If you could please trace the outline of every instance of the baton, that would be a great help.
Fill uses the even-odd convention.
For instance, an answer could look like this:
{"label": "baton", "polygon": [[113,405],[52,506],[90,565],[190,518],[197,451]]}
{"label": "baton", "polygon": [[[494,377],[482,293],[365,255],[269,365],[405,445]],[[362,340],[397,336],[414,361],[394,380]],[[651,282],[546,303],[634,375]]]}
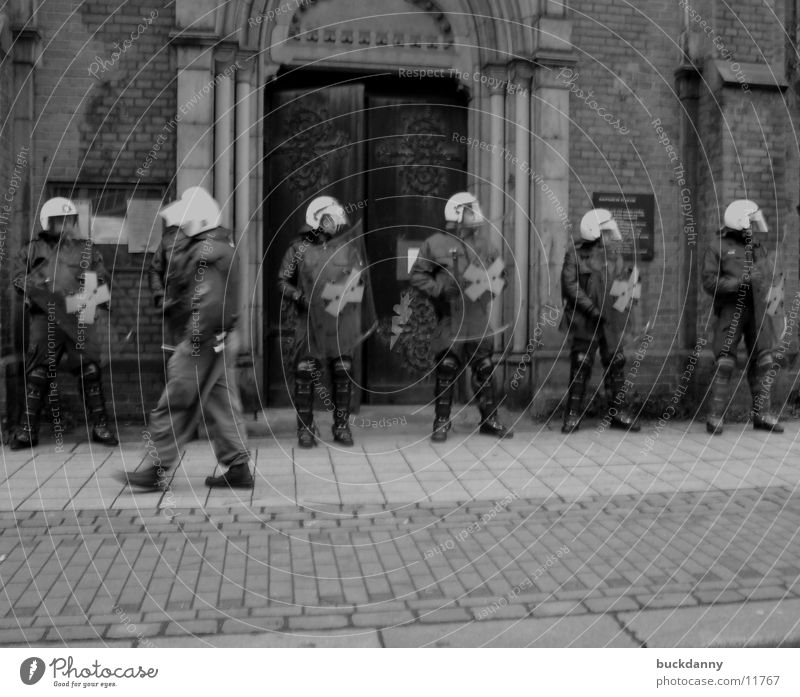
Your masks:
{"label": "baton", "polygon": [[[449,301],[451,316],[451,331],[454,337],[458,335],[458,323],[455,314],[455,303],[454,299]],[[453,265],[453,279],[457,282],[457,248],[454,247],[450,249]]]}

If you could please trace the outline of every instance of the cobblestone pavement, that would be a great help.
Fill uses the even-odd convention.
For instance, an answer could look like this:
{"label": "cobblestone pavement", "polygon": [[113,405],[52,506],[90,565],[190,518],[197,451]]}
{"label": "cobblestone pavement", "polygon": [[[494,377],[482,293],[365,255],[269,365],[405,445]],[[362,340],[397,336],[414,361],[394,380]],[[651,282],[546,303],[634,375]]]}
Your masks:
{"label": "cobblestone pavement", "polygon": [[294,451],[291,435],[252,440],[257,480],[254,492],[210,492],[202,483],[213,462],[205,442],[189,446],[166,494],[130,494],[114,479],[115,472],[141,465],[145,446],[130,441],[114,451],[67,443],[62,454],[42,445],[34,454],[4,452],[0,488],[0,645],[36,644],[134,646],[312,645],[417,646],[664,646],[737,644],[757,638],[771,640],[800,635],[800,512],[798,423],[792,422],[783,436],[764,434],[740,425],[729,426],[722,437],[708,437],[700,424],[676,424],[627,436],[585,428],[567,439],[556,431],[530,424],[508,442],[472,437],[465,425],[442,447],[419,439],[420,427],[357,433],[358,446],[346,452],[324,445],[311,451]]}

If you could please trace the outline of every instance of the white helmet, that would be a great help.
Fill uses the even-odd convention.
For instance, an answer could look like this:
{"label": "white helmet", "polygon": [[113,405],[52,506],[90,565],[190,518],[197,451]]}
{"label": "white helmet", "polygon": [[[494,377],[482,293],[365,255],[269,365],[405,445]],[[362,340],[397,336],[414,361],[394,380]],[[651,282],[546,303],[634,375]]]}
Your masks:
{"label": "white helmet", "polygon": [[472,194],[468,192],[459,192],[450,197],[445,206],[445,221],[453,223],[462,224],[465,210],[471,210],[473,220],[467,224],[475,226],[481,224],[485,220],[479,203],[476,197]]}
{"label": "white helmet", "polygon": [[330,235],[334,235],[347,225],[349,221],[346,212],[336,198],[329,196],[317,196],[308,206],[306,212],[306,223],[313,230],[321,229],[326,233]]}
{"label": "white helmet", "polygon": [[724,215],[724,222],[725,226],[731,229],[739,231],[751,230],[751,228],[760,233],[768,233],[768,228],[763,213],[755,202],[744,199],[734,201],[726,207]]}
{"label": "white helmet", "polygon": [[603,232],[608,232],[612,241],[621,241],[622,239],[618,226],[609,210],[599,208],[588,211],[581,220],[580,227],[580,234],[582,239],[588,241],[594,241],[600,238]]}
{"label": "white helmet", "polygon": [[69,199],[62,197],[56,197],[48,200],[43,204],[40,214],[40,221],[42,229],[46,231],[50,231],[50,218],[56,217],[73,216],[78,216],[78,212],[74,203]]}
{"label": "white helmet", "polygon": [[159,213],[164,220],[167,227],[177,226],[188,236],[194,236],[202,232],[219,227],[221,219],[221,210],[215,199],[203,187],[190,187],[184,191],[180,200],[175,201],[161,209]]}

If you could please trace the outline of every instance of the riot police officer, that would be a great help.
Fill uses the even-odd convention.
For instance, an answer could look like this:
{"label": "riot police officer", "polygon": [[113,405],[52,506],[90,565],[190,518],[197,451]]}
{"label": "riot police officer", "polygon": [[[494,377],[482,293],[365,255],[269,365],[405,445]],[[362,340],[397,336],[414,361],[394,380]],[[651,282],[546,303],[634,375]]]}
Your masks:
{"label": "riot police officer", "polygon": [[[374,314],[365,273],[365,258],[361,249],[360,224],[352,225],[343,206],[332,196],[318,196],[311,201],[306,210],[306,226],[284,255],[278,282],[283,298],[295,304],[297,315],[293,330],[294,404],[297,414],[298,447],[311,448],[317,444],[313,409],[316,391],[323,404],[333,412],[332,436],[335,442],[346,447],[354,445],[349,420],[353,380],[353,359],[356,349],[377,325],[370,320]],[[322,361],[326,362],[332,378],[333,393],[331,398],[321,379],[324,367]],[[362,305],[367,318],[362,323]]]}
{"label": "riot police officer", "polygon": [[742,199],[731,202],[724,212],[724,226],[706,250],[703,262],[702,285],[712,297],[715,317],[713,347],[716,361],[710,392],[706,426],[708,433],[719,435],[723,432],[724,415],[730,396],[730,381],[736,361],[736,353],[740,340],[744,337],[748,358],[748,380],[752,397],[751,416],[754,428],[781,433],[783,428],[771,410],[771,392],[774,379],[774,358],[772,352],[777,342],[772,319],[782,306],[773,281],[778,266],[774,257],[762,246],[760,238],[769,232],[762,210],[753,201]]}
{"label": "riot police officer", "polygon": [[102,386],[102,371],[91,348],[100,351],[102,347],[90,346],[85,336],[87,324],[92,324],[96,313],[107,313],[107,309],[91,307],[85,311],[91,313],[80,326],[73,316],[55,310],[67,305],[67,298],[77,297],[86,279],[91,276],[98,289],[108,292],[109,277],[100,254],[90,241],[75,239],[78,228],[78,210],[71,200],[57,196],[45,202],[40,213],[41,232],[19,253],[14,283],[17,290],[24,295],[30,318],[29,339],[25,367],[26,396],[23,417],[9,445],[13,450],[37,446],[41,408],[48,380],[53,378],[62,356],[66,354],[71,372],[79,379],[88,417],[91,421],[91,440],[104,445],[115,446],[119,442],[109,426]]}
{"label": "riot police officer", "polygon": [[571,343],[570,362],[570,382],[562,429],[563,434],[579,429],[587,384],[590,378],[595,355],[598,349],[605,372],[604,382],[609,411],[608,420],[611,427],[633,431],[641,430],[625,406],[624,375],[625,358],[622,345],[622,328],[624,324],[614,313],[624,315],[614,307],[612,288],[623,272],[623,264],[619,244],[622,239],[618,226],[611,213],[605,209],[592,209],[584,215],[580,224],[580,239],[574,242],[566,252],[561,277],[562,296],[565,306],[560,328],[569,333]]}
{"label": "riot police officer", "polygon": [[439,321],[432,343],[436,359],[435,412],[432,441],[444,442],[451,427],[451,411],[454,386],[466,364],[471,368],[473,390],[481,416],[479,433],[502,438],[514,435],[497,418],[498,405],[493,377],[493,336],[498,332],[491,323],[490,312],[492,297],[500,293],[504,285],[503,263],[500,252],[493,242],[477,198],[469,192],[460,192],[450,197],[445,206],[446,230],[435,234],[425,240],[411,269],[410,279],[412,286],[431,298],[437,309]]}

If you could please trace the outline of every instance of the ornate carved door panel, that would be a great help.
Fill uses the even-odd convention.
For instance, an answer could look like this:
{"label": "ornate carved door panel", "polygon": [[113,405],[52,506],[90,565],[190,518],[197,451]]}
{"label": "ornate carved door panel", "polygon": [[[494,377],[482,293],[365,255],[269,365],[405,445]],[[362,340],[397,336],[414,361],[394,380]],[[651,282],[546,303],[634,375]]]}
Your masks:
{"label": "ornate carved door panel", "polygon": [[[291,303],[282,303],[277,288],[278,273],[284,253],[296,237],[305,220],[305,210],[311,199],[322,194],[334,196],[354,211],[350,216],[357,221],[365,199],[364,152],[364,88],[361,83],[344,86],[285,90],[272,93],[268,101],[268,112],[265,121],[267,149],[265,198],[266,214],[264,278],[267,299],[266,336],[268,405],[289,405],[292,382],[292,333],[286,331],[287,319],[291,322]],[[282,311],[284,318],[284,330],[280,331]],[[356,357],[358,371],[361,358]]]}
{"label": "ornate carved door panel", "polygon": [[402,314],[420,319],[419,314],[408,310],[409,271],[415,252],[424,240],[444,224],[443,216],[444,204],[451,194],[463,189],[466,183],[466,146],[453,141],[453,134],[466,134],[467,109],[454,97],[410,94],[368,95],[367,152],[368,161],[367,192],[369,204],[367,209],[368,233],[366,240],[377,312],[384,320],[383,331],[368,341],[366,355],[366,379],[369,401],[388,403],[425,403],[432,398],[433,375],[424,342],[395,341],[392,348],[391,319]]}
{"label": "ornate carved door panel", "polygon": [[344,86],[274,91],[268,100],[265,204],[267,222],[265,244],[266,331],[268,404],[272,406],[290,404],[292,333],[281,330],[292,310],[290,303],[282,303],[275,287],[282,258],[304,221],[305,208],[314,195],[327,194],[337,197],[348,209],[353,220],[364,219],[371,281],[378,315],[382,320],[382,330],[370,339],[356,358],[355,375],[365,375],[363,397],[372,403],[420,403],[431,399],[432,380],[424,346],[391,346],[392,319],[408,288],[408,270],[414,251],[443,221],[443,208],[448,196],[466,186],[466,146],[453,142],[453,133],[466,134],[466,107],[457,97],[433,92],[418,96],[396,87],[389,95],[361,82]]}

